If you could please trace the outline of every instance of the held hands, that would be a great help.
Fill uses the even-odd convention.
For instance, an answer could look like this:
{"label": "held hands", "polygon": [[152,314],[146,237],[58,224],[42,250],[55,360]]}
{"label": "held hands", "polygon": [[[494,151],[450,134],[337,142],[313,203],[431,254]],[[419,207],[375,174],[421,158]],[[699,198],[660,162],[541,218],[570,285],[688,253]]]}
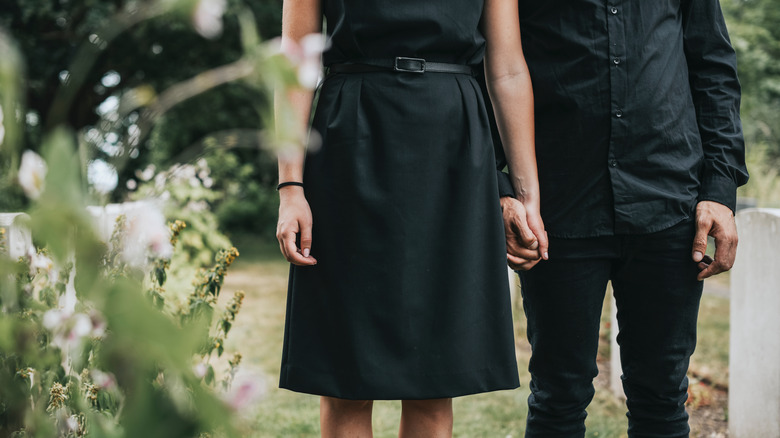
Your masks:
{"label": "held hands", "polygon": [[[694,240],[692,257],[701,271],[698,276],[699,281],[717,274],[731,269],[735,259],[738,240],[735,220],[731,209],[722,204],[712,201],[702,201],[697,204],[696,215],[696,232]],[[715,248],[714,260],[705,254],[707,246],[707,236],[713,236],[715,243]]]}
{"label": "held hands", "polygon": [[502,197],[500,200],[504,222],[507,245],[507,260],[510,267],[515,270],[529,270],[541,260],[548,258],[548,238],[537,206],[524,204],[514,197]]}
{"label": "held hands", "polygon": [[[302,187],[290,186],[280,189],[280,202],[279,217],[276,236],[279,242],[281,251],[285,258],[291,263],[301,266],[309,266],[317,264],[317,260],[309,254],[312,241],[312,216],[310,207],[304,195]],[[296,236],[300,234],[300,248],[296,244]]]}

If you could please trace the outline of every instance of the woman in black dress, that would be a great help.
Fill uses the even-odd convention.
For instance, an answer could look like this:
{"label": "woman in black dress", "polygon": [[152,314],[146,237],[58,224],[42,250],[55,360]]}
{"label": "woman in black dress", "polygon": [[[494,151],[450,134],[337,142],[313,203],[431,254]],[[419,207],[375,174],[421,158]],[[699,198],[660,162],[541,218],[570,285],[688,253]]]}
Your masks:
{"label": "woman in black dress", "polygon": [[[538,190],[533,135],[533,103],[530,80],[521,49],[517,0],[284,0],[283,46],[321,30],[324,16],[331,47],[323,56],[327,71],[311,124],[323,140],[319,148],[279,156],[280,212],[277,234],[282,252],[291,264],[280,387],[321,396],[322,436],[371,436],[372,399],[402,399],[401,436],[450,436],[452,429],[451,397],[518,387],[506,266],[506,251],[487,110],[472,70],[485,57],[486,74],[515,192],[521,197],[538,238],[545,239],[538,207]],[[309,119],[313,93],[299,90],[289,96],[303,128]]]}

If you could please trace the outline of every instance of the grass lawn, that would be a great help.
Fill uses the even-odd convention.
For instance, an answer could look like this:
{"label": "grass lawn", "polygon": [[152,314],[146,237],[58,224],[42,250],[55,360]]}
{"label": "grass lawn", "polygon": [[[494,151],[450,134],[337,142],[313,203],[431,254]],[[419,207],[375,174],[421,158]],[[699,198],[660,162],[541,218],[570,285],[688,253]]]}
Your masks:
{"label": "grass lawn", "polygon": [[[265,243],[253,238],[242,236],[232,238],[242,253],[228,274],[222,298],[229,298],[236,289],[246,291],[246,299],[227,342],[227,352],[239,350],[243,356],[243,365],[260,370],[266,377],[267,395],[253,411],[243,413],[246,437],[319,437],[319,402],[317,397],[278,389],[277,385],[282,347],[288,266],[279,253],[276,243]],[[454,435],[460,437],[523,437],[526,412],[526,400],[529,395],[527,365],[531,350],[525,338],[525,324],[520,301],[514,304],[518,362],[522,387],[513,391],[504,391],[459,398],[454,401],[455,416]],[[704,303],[702,313],[703,319],[702,344],[697,352],[697,359],[703,363],[718,362],[712,369],[721,370],[721,362],[727,364],[727,332],[728,308],[726,299],[725,311],[722,302]],[[623,403],[615,400],[606,389],[597,387],[597,394],[589,409],[587,437],[625,437],[626,421]],[[396,437],[400,412],[400,402],[375,402],[374,421],[375,437]]]}

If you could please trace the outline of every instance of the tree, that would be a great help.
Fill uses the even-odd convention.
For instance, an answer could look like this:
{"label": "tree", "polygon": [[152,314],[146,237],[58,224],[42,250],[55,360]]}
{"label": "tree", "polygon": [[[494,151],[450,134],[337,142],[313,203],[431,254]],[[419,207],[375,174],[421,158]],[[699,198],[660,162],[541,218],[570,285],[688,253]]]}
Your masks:
{"label": "tree", "polygon": [[722,5],[727,21],[732,42],[737,54],[739,75],[743,93],[742,106],[743,123],[748,146],[766,150],[770,159],[780,164],[780,86],[780,5],[774,0],[723,0]]}
{"label": "tree", "polygon": [[[252,87],[241,83],[233,83],[215,88],[168,112],[140,142],[132,143],[137,128],[138,110],[122,114],[121,120],[113,120],[110,129],[104,129],[106,114],[116,107],[121,98],[139,92],[158,93],[205,70],[234,62],[242,56],[241,37],[236,15],[248,6],[262,36],[267,39],[280,33],[281,0],[254,0],[246,5],[238,0],[229,0],[223,35],[212,40],[206,39],[193,32],[185,22],[168,14],[129,27],[103,49],[99,31],[111,17],[142,5],[139,0],[9,0],[0,4],[0,29],[6,29],[17,42],[26,60],[26,87],[25,148],[36,150],[44,133],[63,122],[80,132],[82,142],[88,143],[92,160],[100,159],[118,168],[118,189],[114,191],[112,200],[122,200],[126,194],[125,183],[134,178],[137,170],[152,162],[159,168],[168,167],[178,158],[192,159],[205,154],[204,139],[210,132],[232,130],[258,130],[262,128],[261,118],[256,109],[256,103],[268,98]],[[274,180],[266,175],[273,173],[273,163],[255,144],[236,145],[229,151],[215,151],[217,155],[232,154],[236,160],[218,158],[219,164],[252,163],[252,172],[243,171],[245,185],[253,181],[263,193],[272,190]],[[80,86],[71,86],[70,69],[83,44],[93,44],[99,53]],[[0,210],[19,208],[24,200],[13,187],[0,187],[4,193],[0,200]],[[72,103],[66,112],[58,113],[58,90],[70,88],[73,93]],[[258,202],[261,209],[275,208],[267,202]],[[270,224],[252,223],[254,228],[268,228]],[[230,169],[220,169],[225,177],[231,174]],[[230,185],[229,181],[219,181],[222,186]],[[246,199],[251,204],[258,199]]]}

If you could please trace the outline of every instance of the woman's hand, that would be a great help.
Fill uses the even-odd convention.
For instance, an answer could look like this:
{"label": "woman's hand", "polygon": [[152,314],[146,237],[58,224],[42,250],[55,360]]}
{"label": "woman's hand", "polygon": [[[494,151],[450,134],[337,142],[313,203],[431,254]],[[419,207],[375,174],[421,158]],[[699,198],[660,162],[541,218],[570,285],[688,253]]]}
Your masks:
{"label": "woman's hand", "polygon": [[541,260],[548,258],[547,252],[548,248],[548,238],[538,209],[534,203],[525,204],[513,197],[501,197],[501,204],[507,242],[507,263],[514,270],[529,270]]}
{"label": "woman's hand", "polygon": [[[312,239],[312,212],[301,187],[289,186],[280,189],[280,203],[279,216],[276,236],[279,242],[281,251],[284,256],[289,262],[299,266],[309,266],[317,264],[317,260],[310,255]],[[300,234],[300,248],[296,244],[296,238]]]}

